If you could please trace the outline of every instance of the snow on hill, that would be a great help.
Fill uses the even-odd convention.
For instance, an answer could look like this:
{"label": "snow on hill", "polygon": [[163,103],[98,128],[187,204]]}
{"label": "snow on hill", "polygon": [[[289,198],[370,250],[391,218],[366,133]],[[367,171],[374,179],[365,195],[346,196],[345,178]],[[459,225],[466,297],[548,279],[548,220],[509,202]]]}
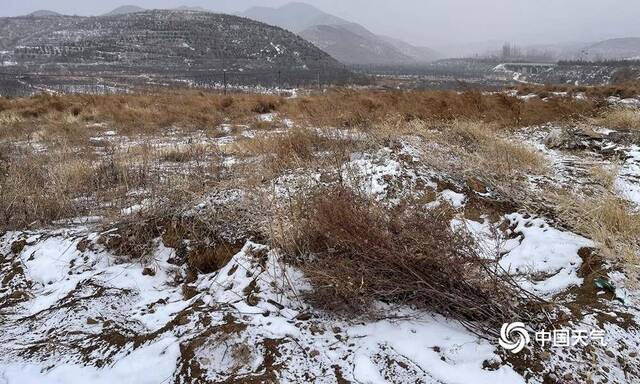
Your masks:
{"label": "snow on hill", "polygon": [[54,18],[43,18],[41,22],[35,24],[28,18],[0,18],[0,50],[8,51],[5,60],[17,63],[22,72],[39,71],[47,72],[65,70],[96,72],[159,73],[174,75],[185,72],[204,71],[235,71],[258,72],[283,70],[292,71],[313,71],[320,68],[324,69],[324,79],[330,80],[337,72],[345,73],[342,65],[331,57],[297,35],[279,28],[237,16],[191,11],[171,11],[161,10],[127,13],[136,9],[126,7],[113,10],[108,17],[88,17],[66,16]]}

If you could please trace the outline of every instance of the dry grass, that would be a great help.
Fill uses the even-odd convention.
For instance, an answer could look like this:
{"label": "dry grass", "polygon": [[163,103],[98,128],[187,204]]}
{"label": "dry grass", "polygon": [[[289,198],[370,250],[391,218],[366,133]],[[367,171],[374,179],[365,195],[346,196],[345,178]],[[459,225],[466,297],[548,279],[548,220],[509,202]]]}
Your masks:
{"label": "dry grass", "polygon": [[[317,127],[342,127],[368,129],[387,120],[391,116],[398,116],[406,122],[414,120],[448,122],[456,120],[472,120],[495,124],[503,128],[566,121],[584,116],[591,117],[599,113],[600,107],[596,102],[567,99],[554,99],[547,102],[536,100],[526,102],[500,94],[483,94],[472,90],[464,93],[448,92],[387,92],[332,90],[326,93],[287,100],[278,96],[247,94],[222,95],[191,91],[162,92],[149,94],[113,95],[96,96],[90,95],[71,95],[59,96],[42,94],[34,97],[8,100],[1,98],[0,127],[11,128],[0,131],[0,138],[27,139],[39,128],[46,136],[73,143],[85,140],[96,131],[95,123],[105,124],[106,129],[116,129],[120,135],[157,135],[170,128],[186,131],[214,129],[224,122],[262,125],[254,118],[259,114],[277,112],[280,118],[288,118]],[[264,124],[267,129],[274,124]]]}
{"label": "dry grass", "polygon": [[44,154],[34,155],[17,153],[13,151],[5,162],[3,171],[0,175],[0,227],[7,228],[23,227],[38,224],[42,225],[63,218],[81,215],[84,211],[79,201],[88,190],[91,182],[92,174],[91,166],[85,159],[76,159],[71,153],[66,153],[54,155]]}
{"label": "dry grass", "polygon": [[520,144],[499,137],[499,126],[475,121],[462,121],[458,120],[443,128],[445,138],[444,142],[462,147],[465,153],[472,155],[471,162],[475,162],[480,169],[509,178],[519,174],[532,173],[537,174],[546,172],[546,161],[540,154]]}
{"label": "dry grass", "polygon": [[539,100],[526,102],[500,94],[489,95],[474,91],[461,93],[453,92],[363,92],[339,90],[317,96],[300,98],[286,104],[281,109],[295,118],[317,126],[351,127],[366,128],[376,123],[382,122],[390,116],[398,115],[405,121],[415,120],[434,121],[473,120],[497,124],[502,127],[513,127],[538,124],[551,121],[557,122],[564,121],[583,115],[590,115],[597,109],[593,102],[567,99],[556,99],[545,102]]}
{"label": "dry grass", "polygon": [[485,324],[487,332],[505,322],[524,318],[531,319],[525,303],[517,299],[523,293],[500,269],[495,261],[479,256],[472,236],[461,230],[452,230],[451,223],[454,214],[446,209],[419,211],[413,208],[387,209],[346,189],[336,188],[316,191],[311,196],[301,196],[295,207],[295,213],[288,218],[287,229],[275,238],[277,244],[298,262],[315,287],[310,299],[325,309],[366,313],[376,301],[397,304],[408,304],[424,309],[428,309],[470,325]]}
{"label": "dry grass", "polygon": [[[99,155],[92,151],[78,151],[76,147],[61,146],[41,152],[4,145],[2,149],[2,158],[0,162],[0,229],[16,229],[50,224],[58,220],[94,215],[116,218],[121,215],[121,210],[147,198],[160,201],[170,196],[173,202],[178,196],[190,200],[207,189],[219,176],[219,155],[211,150],[202,156],[204,149],[198,146],[186,147],[185,152],[173,154],[143,146],[120,150],[108,149],[107,153]],[[163,169],[158,161],[180,161],[196,157],[200,166],[174,171]]]}
{"label": "dry grass", "polygon": [[640,95],[640,81],[623,81],[612,85],[590,86],[558,85],[532,85],[534,84],[518,85],[515,89],[520,95],[537,94],[543,96],[555,92],[565,92],[570,96],[574,96],[579,93],[583,93],[589,97],[603,99],[612,96],[624,98],[632,98]]}
{"label": "dry grass", "polygon": [[22,98],[10,100],[2,99],[2,106],[0,126],[20,126],[26,135],[32,132],[28,127],[21,126],[25,122],[37,123],[48,128],[54,128],[58,125],[80,124],[84,129],[88,124],[96,122],[105,123],[111,128],[117,129],[119,133],[128,135],[143,134],[154,134],[167,128],[176,127],[186,130],[203,130],[219,126],[225,119],[240,120],[264,111],[272,112],[284,102],[282,98],[275,96],[242,94],[230,96],[186,91],[182,92],[163,92],[151,94],[123,95],[71,95],[59,96],[43,94],[28,98]]}
{"label": "dry grass", "polygon": [[281,175],[284,171],[300,168],[323,168],[328,161],[334,165],[338,162],[343,162],[347,160],[349,154],[357,148],[357,143],[350,138],[331,131],[305,128],[294,128],[282,133],[261,135],[236,142],[228,149],[228,153],[243,157],[260,157],[260,172],[266,171],[265,177]]}
{"label": "dry grass", "polygon": [[210,146],[198,144],[195,145],[179,146],[169,149],[160,151],[159,155],[159,159],[164,162],[181,163],[185,163],[202,159],[211,154],[217,155],[217,148]]}
{"label": "dry grass", "polygon": [[637,252],[640,245],[640,214],[633,212],[631,208],[627,202],[613,195],[596,198],[586,198],[578,199],[573,195],[561,195],[558,199],[558,206],[561,217],[565,220],[578,232],[596,241],[600,246],[599,253],[605,258],[621,266],[636,277],[640,272],[640,257]]}
{"label": "dry grass", "polygon": [[640,109],[622,108],[614,108],[604,112],[592,121],[592,124],[608,128],[619,129],[625,129],[640,130]]}
{"label": "dry grass", "polygon": [[0,112],[0,126],[5,127],[9,126],[13,126],[23,122],[25,120],[18,113],[11,111],[4,111]]}
{"label": "dry grass", "polygon": [[637,251],[640,247],[640,214],[625,200],[616,193],[614,184],[617,174],[617,168],[607,169],[600,167],[593,167],[589,173],[591,178],[600,187],[590,196],[577,196],[573,193],[566,191],[555,193],[555,204],[558,216],[577,232],[597,242],[600,246],[599,253],[606,259],[622,267],[635,276],[640,276],[640,255]]}

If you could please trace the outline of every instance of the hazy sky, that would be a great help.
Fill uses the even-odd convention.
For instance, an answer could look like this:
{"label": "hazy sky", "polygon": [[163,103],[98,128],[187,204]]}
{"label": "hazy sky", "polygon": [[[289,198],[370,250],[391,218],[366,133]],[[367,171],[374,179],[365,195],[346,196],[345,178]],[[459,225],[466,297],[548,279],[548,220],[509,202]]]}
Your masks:
{"label": "hazy sky", "polygon": [[[494,40],[516,42],[522,44],[596,41],[609,38],[631,36],[640,36],[640,0],[305,0],[325,11],[362,24],[377,33],[404,39],[415,44],[437,46]],[[122,0],[118,1],[90,0],[0,0],[0,16],[13,16],[26,14],[39,9],[48,9],[67,14],[90,15],[101,14],[121,5],[131,4],[147,8],[169,8],[182,5],[199,6],[216,11],[227,12],[242,11],[254,5],[277,6],[291,2],[286,0]]]}

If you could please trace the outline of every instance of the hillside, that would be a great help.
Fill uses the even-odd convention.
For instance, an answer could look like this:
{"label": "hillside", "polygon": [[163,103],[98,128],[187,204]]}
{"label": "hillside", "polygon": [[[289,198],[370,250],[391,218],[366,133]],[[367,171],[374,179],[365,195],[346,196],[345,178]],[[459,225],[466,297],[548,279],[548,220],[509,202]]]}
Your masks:
{"label": "hillside", "polygon": [[340,62],[351,65],[364,65],[369,64],[382,65],[386,65],[390,64],[399,65],[413,61],[411,57],[402,53],[393,47],[377,39],[363,36],[352,32],[343,26],[339,25],[318,25],[304,30],[300,32],[300,36],[313,43],[319,48],[330,54]]}
{"label": "hillside", "polygon": [[594,60],[603,60],[622,59],[635,58],[640,56],[640,37],[630,37],[626,38],[611,39],[599,42],[588,47],[583,50],[589,59]]}
{"label": "hillside", "polygon": [[375,64],[382,65],[414,64],[430,62],[436,59],[438,54],[429,48],[417,47],[397,39],[377,35],[361,25],[327,13],[305,3],[290,3],[279,8],[253,7],[244,12],[241,16],[278,26],[299,34],[340,61],[346,64],[365,65]]}
{"label": "hillside", "polygon": [[129,5],[124,5],[126,6],[121,6],[116,8],[108,13],[104,14],[104,16],[110,16],[123,15],[132,13],[141,12],[145,11],[145,9],[137,6]]}
{"label": "hillside", "polygon": [[28,16],[35,17],[46,17],[59,16],[62,15],[58,13],[53,11],[47,10],[38,10],[29,14]]}
{"label": "hillside", "polygon": [[348,23],[348,21],[324,12],[310,5],[303,3],[291,3],[278,8],[260,7],[253,7],[242,13],[241,16],[264,22],[271,25],[276,25],[296,33],[311,27],[319,25],[332,25],[337,24],[339,25]]}
{"label": "hillside", "polygon": [[272,79],[277,70],[307,73],[315,80],[317,70],[322,70],[325,77],[330,80],[345,73],[340,63],[302,38],[282,29],[240,17],[220,14],[184,11],[161,11],[157,10],[104,17],[78,17],[64,16],[53,18],[40,18],[36,24],[31,17],[0,18],[0,50],[9,52],[4,61],[15,63],[13,70],[17,72],[72,73],[94,74],[98,73],[163,74],[169,77],[177,77],[181,75],[200,76],[205,80],[213,74],[224,71],[244,73],[242,82],[256,82],[250,77],[269,75]]}

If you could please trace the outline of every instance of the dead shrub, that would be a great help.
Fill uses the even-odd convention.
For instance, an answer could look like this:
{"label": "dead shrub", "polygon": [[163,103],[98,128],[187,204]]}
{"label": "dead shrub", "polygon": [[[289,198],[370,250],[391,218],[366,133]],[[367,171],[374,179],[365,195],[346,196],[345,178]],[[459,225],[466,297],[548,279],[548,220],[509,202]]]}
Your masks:
{"label": "dead shrub", "polygon": [[446,209],[421,212],[411,209],[386,210],[348,190],[340,189],[322,190],[303,200],[293,225],[276,242],[300,263],[301,267],[315,287],[310,297],[318,305],[324,309],[363,313],[376,301],[397,304],[409,304],[422,309],[427,309],[458,320],[472,328],[484,323],[488,332],[494,332],[503,323],[525,318],[531,319],[532,315],[522,298],[529,295],[521,291],[499,267],[495,261],[479,256],[473,237],[461,230],[454,230],[451,225],[452,213]]}
{"label": "dead shrub", "polygon": [[182,262],[186,262],[192,271],[198,273],[212,273],[225,266],[241,249],[248,238],[253,236],[248,233],[246,226],[246,219],[239,218],[236,222],[229,222],[237,211],[221,209],[214,213],[202,214],[197,217],[175,217],[165,220],[162,236],[163,241],[167,246],[177,249]]}
{"label": "dead shrub", "polygon": [[234,98],[230,96],[227,96],[220,99],[218,104],[220,109],[223,110],[225,110],[231,107],[234,103]]}
{"label": "dead shrub", "polygon": [[10,101],[7,99],[3,97],[0,97],[0,112],[9,109],[10,105]]}
{"label": "dead shrub", "polygon": [[154,242],[162,233],[161,222],[158,218],[150,218],[152,219],[129,221],[124,220],[108,230],[98,239],[98,243],[102,244],[116,255],[129,258],[135,260],[143,260],[149,258],[155,249]]}
{"label": "dead shrub", "polygon": [[164,245],[176,250],[175,257],[169,262],[179,265],[186,264],[192,276],[202,273],[206,274],[214,272],[225,266],[242,248],[248,239],[260,238],[251,228],[249,216],[237,205],[229,204],[202,211],[195,215],[181,214],[181,208],[193,202],[188,200],[181,202],[175,199],[163,199],[137,213],[133,216],[120,217],[115,224],[107,224],[100,242],[115,254],[129,259],[147,261],[156,248],[156,242],[161,240]]}
{"label": "dead shrub", "polygon": [[255,103],[251,110],[256,113],[261,114],[265,114],[273,112],[277,110],[278,106],[275,99],[269,98],[264,98],[259,98]]}

